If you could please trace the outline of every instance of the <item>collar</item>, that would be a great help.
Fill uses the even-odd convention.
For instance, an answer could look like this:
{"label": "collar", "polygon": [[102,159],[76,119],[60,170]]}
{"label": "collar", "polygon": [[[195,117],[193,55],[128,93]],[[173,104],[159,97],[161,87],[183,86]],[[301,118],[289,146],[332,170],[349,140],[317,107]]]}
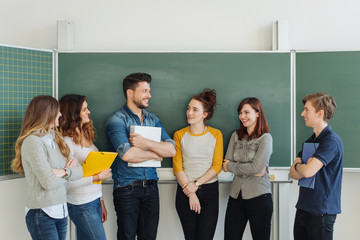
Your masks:
{"label": "collar", "polygon": [[[129,107],[128,107],[126,103],[125,103],[124,107],[123,107],[126,113],[130,115],[130,116],[134,116],[138,117],[137,115],[133,113]],[[148,116],[148,112],[146,110],[142,109],[142,114],[144,118]]]}
{"label": "collar", "polygon": [[313,141],[314,140],[318,140],[323,138],[328,132],[332,131],[332,128],[329,124],[328,126],[324,128],[317,138],[315,136],[315,132],[312,136]]}
{"label": "collar", "polygon": [[[52,148],[55,149],[56,147],[56,146],[54,138],[55,138],[55,134],[53,130],[51,128],[51,130],[47,132],[41,137],[43,141],[47,144]],[[33,133],[37,134],[40,134],[40,130],[39,130]]]}

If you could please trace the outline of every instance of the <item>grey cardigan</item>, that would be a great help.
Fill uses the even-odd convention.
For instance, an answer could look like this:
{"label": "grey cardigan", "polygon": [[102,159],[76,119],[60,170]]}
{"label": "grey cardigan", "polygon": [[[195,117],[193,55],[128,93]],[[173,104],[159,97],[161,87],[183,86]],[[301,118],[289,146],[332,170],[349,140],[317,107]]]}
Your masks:
{"label": "grey cardigan", "polygon": [[[21,153],[22,163],[24,168],[27,185],[27,195],[26,206],[31,209],[42,208],[60,204],[66,203],[66,186],[65,188],[66,180],[63,178],[58,178],[51,172],[51,168],[60,169],[65,167],[66,161],[65,157],[62,155],[57,143],[55,149],[54,149],[40,137],[31,134],[30,136],[26,137],[21,148]],[[81,178],[83,174],[81,166],[71,168],[72,173],[69,179],[74,180]]]}
{"label": "grey cardigan", "polygon": [[[272,153],[272,137],[268,132],[258,138],[247,140],[239,140],[235,131],[231,137],[226,154],[225,158],[231,161],[227,165],[227,170],[235,175],[231,186],[230,193],[230,197],[237,199],[241,190],[242,199],[250,199],[267,193],[271,193],[269,176],[268,172],[269,160]],[[266,164],[267,170],[264,176],[260,177],[252,176],[260,172]]]}

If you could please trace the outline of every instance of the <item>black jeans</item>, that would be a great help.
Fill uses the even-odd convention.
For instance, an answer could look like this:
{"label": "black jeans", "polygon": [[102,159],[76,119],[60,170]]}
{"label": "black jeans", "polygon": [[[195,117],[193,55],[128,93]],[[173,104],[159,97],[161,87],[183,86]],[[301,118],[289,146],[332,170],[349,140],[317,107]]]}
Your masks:
{"label": "black jeans", "polygon": [[294,240],[333,240],[333,228],[336,218],[337,214],[314,214],[298,209],[296,213],[294,227]]}
{"label": "black jeans", "polygon": [[226,213],[225,220],[225,227],[224,231],[225,235],[224,240],[237,240],[242,239],[245,228],[249,220],[251,233],[254,240],[266,240],[270,239],[271,225],[271,221],[273,210],[273,203],[271,194],[266,194],[250,199],[242,199],[241,192],[237,199],[229,197]]}
{"label": "black jeans", "polygon": [[119,240],[135,240],[136,234],[138,240],[155,240],[156,238],[159,219],[159,200],[158,187],[156,181],[152,184],[147,186],[138,185],[134,186],[130,185],[116,188],[113,193],[115,210],[117,215],[117,223],[118,227],[117,238]]}
{"label": "black jeans", "polygon": [[176,203],[175,203],[177,212],[180,219],[185,237],[186,240],[209,240],[213,239],[216,227],[218,217],[219,205],[219,191],[218,182],[202,185],[200,189],[197,190],[196,194],[199,199],[201,207],[201,212],[198,214],[190,210],[189,199],[183,192],[179,184],[177,188],[176,199]]}

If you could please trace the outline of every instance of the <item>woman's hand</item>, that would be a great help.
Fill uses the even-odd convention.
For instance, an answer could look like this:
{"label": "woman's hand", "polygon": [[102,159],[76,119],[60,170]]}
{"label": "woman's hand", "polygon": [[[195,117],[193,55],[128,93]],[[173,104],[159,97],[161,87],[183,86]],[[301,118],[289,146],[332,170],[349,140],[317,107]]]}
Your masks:
{"label": "woman's hand", "polygon": [[52,168],[51,171],[55,176],[59,178],[63,178],[66,174],[66,171],[63,169],[56,169]]}
{"label": "woman's hand", "polygon": [[94,175],[93,178],[93,182],[104,181],[108,179],[110,176],[111,178],[111,169],[106,169],[99,173]]}
{"label": "woman's hand", "polygon": [[78,166],[77,165],[77,161],[75,159],[71,159],[66,163],[65,168],[70,168]]}
{"label": "woman's hand", "polygon": [[223,163],[223,167],[222,167],[224,172],[228,172],[227,165],[230,161],[226,159],[224,159]]}
{"label": "woman's hand", "polygon": [[194,193],[189,196],[189,200],[190,210],[194,211],[199,214],[200,214],[201,208],[201,206],[198,198],[196,194]]}
{"label": "woman's hand", "polygon": [[101,218],[103,224],[107,219],[107,212],[104,202],[105,201],[101,199],[100,202],[101,204],[102,216]]}
{"label": "woman's hand", "polygon": [[266,172],[266,165],[265,165],[261,172],[253,175],[253,176],[260,177],[264,176]]}
{"label": "woman's hand", "polygon": [[183,186],[183,190],[184,194],[185,194],[189,197],[192,193],[193,194],[197,191],[199,187],[196,186],[194,182],[191,182],[187,183],[187,184]]}

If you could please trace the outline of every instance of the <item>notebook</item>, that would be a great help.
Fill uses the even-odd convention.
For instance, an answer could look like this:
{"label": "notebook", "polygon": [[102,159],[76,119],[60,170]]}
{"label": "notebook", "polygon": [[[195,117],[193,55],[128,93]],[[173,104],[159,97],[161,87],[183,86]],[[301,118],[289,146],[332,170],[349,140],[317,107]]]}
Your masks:
{"label": "notebook", "polygon": [[[156,142],[160,142],[161,140],[161,128],[159,127],[139,126],[133,125],[131,126],[130,127],[130,133],[137,133],[141,135],[143,137],[151,140]],[[139,163],[128,163],[129,168],[130,167],[161,167],[161,162],[153,159],[152,159]]]}
{"label": "notebook", "polygon": [[[305,142],[303,145],[302,156],[302,163],[306,164],[308,160],[312,157],[319,145],[319,143],[309,143]],[[298,185],[304,187],[314,189],[316,177],[316,173],[315,175],[309,178],[303,178],[299,180]]]}

